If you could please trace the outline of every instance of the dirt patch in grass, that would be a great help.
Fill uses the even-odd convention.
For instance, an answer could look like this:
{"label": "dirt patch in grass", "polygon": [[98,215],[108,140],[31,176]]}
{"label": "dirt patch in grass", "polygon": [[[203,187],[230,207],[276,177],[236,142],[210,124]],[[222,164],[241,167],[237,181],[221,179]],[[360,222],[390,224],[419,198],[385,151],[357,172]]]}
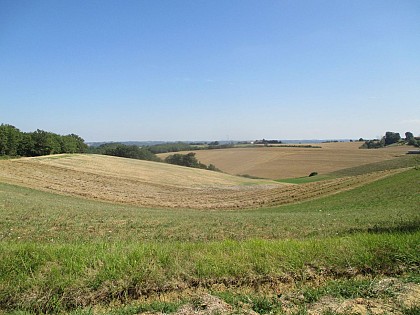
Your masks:
{"label": "dirt patch in grass", "polygon": [[[296,314],[319,315],[332,314],[349,315],[384,315],[388,314],[403,315],[405,310],[414,310],[420,308],[420,285],[413,283],[404,283],[400,280],[395,278],[385,278],[372,284],[380,297],[376,298],[365,297],[345,298],[339,298],[326,295],[315,302],[306,302],[304,297],[296,287],[289,286],[287,292],[283,291],[285,287],[281,290],[284,294],[278,294],[279,290],[271,288],[272,292],[259,293],[253,289],[240,288],[236,293],[226,293],[222,291],[211,293],[204,290],[189,291],[175,297],[187,301],[176,311],[170,313],[176,315],[213,315],[246,314],[250,315],[269,314],[279,314],[292,315]],[[162,315],[166,313],[149,311],[138,314]],[[159,300],[166,300],[165,296],[158,296]]]}
{"label": "dirt patch in grass", "polygon": [[374,289],[380,292],[383,291],[387,291],[390,296],[381,298],[365,298],[361,297],[350,299],[343,299],[326,296],[322,298],[308,308],[308,315],[321,315],[327,312],[331,312],[335,314],[353,314],[368,315],[373,314],[377,315],[394,314],[403,314],[402,311],[406,309],[411,309],[416,307],[420,307],[420,285],[413,283],[403,283],[395,278],[387,278],[380,281],[376,284]]}
{"label": "dirt patch in grass", "polygon": [[[218,314],[258,314],[273,313],[270,307],[284,314],[298,314],[299,310],[306,309],[306,314],[311,315],[336,314],[340,314],[344,315],[348,314],[369,315],[402,314],[403,310],[416,308],[420,307],[420,285],[412,283],[403,283],[399,280],[395,278],[386,278],[376,283],[374,290],[377,290],[380,296],[383,290],[388,292],[388,296],[379,298],[370,298],[360,297],[348,299],[325,296],[318,301],[313,303],[305,303],[301,294],[297,292],[291,292],[282,296],[275,302],[268,302],[276,300],[275,298],[265,297],[254,298],[250,295],[248,304],[243,302],[237,304],[241,307],[236,309],[221,299],[208,294],[204,294],[194,298],[193,302],[187,304],[174,314],[176,315],[197,314],[203,315]],[[266,308],[261,312],[256,312],[253,308],[258,308],[258,304],[262,301],[266,301]]]}
{"label": "dirt patch in grass", "polygon": [[217,314],[232,314],[232,306],[231,306],[222,300],[216,297],[209,294],[202,294],[204,295],[194,297],[191,303],[186,304],[179,310],[174,314],[179,315],[187,315],[194,314],[198,315]]}

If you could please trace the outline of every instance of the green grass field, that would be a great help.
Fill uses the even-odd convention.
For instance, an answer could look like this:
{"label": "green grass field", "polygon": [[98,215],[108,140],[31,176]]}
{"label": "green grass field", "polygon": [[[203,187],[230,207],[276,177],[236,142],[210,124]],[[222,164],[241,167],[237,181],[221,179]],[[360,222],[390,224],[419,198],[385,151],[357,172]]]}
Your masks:
{"label": "green grass field", "polygon": [[420,157],[413,155],[406,155],[400,157],[396,159],[381,161],[382,162],[371,163],[355,167],[347,168],[327,174],[312,176],[299,177],[297,178],[279,179],[276,181],[281,182],[296,184],[301,184],[331,179],[339,177],[354,176],[380,171],[414,167],[420,165]]}
{"label": "green grass field", "polygon": [[[368,297],[375,294],[368,286],[384,276],[396,277],[410,283],[419,283],[420,243],[420,170],[412,169],[349,191],[301,203],[257,210],[207,211],[175,209],[147,209],[124,205],[118,205],[58,195],[0,183],[0,312],[16,314],[43,313],[102,314],[135,314],[147,311],[173,312],[186,303],[194,303],[197,298],[191,291],[209,292],[227,302],[240,315],[244,304],[261,314],[283,314],[285,305],[275,292],[299,292],[304,298],[294,302],[298,308],[294,314],[305,314],[306,305],[317,301],[327,294],[334,297]],[[401,308],[401,314],[417,314],[418,307]]]}

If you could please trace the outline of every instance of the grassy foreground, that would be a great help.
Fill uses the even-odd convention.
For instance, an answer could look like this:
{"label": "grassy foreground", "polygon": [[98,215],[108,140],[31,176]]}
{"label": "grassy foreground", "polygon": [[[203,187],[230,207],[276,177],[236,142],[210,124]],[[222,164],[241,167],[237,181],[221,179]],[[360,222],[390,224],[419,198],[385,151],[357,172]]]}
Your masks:
{"label": "grassy foreground", "polygon": [[323,272],[324,276],[349,277],[362,274],[380,275],[393,275],[411,271],[418,267],[420,249],[419,244],[420,232],[410,234],[378,235],[363,234],[350,237],[330,238],[319,240],[285,241],[249,240],[243,242],[229,241],[202,243],[160,243],[126,244],[116,243],[41,245],[23,243],[19,244],[0,244],[1,260],[2,288],[0,297],[3,308],[10,309],[18,308],[40,312],[57,312],[117,300],[124,302],[146,295],[199,287],[210,287],[216,284],[231,286],[253,286],[265,283],[300,281],[310,278],[312,272]]}
{"label": "grassy foreground", "polygon": [[[38,313],[54,313],[87,310],[94,305],[113,303],[129,303],[135,299],[193,289],[216,290],[221,285],[227,288],[256,287],[266,285],[306,283],[315,277],[331,278],[340,281],[357,276],[369,277],[409,275],[418,281],[420,258],[419,190],[420,170],[411,169],[356,189],[320,199],[280,207],[242,211],[205,211],[146,209],[110,204],[51,194],[0,183],[0,312],[24,311]],[[175,310],[183,300],[176,298],[168,302],[147,307],[166,312]],[[234,294],[218,293],[227,301],[234,299]]]}

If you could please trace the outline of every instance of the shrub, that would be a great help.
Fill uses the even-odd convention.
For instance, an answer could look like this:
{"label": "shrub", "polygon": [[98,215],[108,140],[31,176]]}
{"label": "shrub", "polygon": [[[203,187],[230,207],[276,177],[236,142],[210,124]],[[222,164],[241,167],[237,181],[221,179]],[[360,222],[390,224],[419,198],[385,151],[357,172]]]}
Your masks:
{"label": "shrub", "polygon": [[195,168],[205,169],[213,171],[221,171],[214,166],[216,165],[211,164],[208,166],[204,164],[197,160],[196,156],[195,158],[195,153],[191,152],[187,154],[176,154],[170,155],[165,158],[164,162],[177,165]]}

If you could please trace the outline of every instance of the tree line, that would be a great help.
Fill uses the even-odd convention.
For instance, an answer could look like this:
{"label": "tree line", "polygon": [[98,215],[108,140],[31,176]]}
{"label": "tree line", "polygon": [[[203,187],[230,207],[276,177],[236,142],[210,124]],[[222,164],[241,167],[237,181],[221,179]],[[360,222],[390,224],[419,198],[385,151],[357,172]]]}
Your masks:
{"label": "tree line", "polygon": [[221,144],[217,141],[215,141],[208,143],[204,142],[200,142],[190,143],[180,142],[160,144],[149,146],[146,148],[153,153],[157,154],[162,153],[166,153],[183,151],[196,150],[224,149],[229,148],[233,148],[235,144],[231,143]]}
{"label": "tree line", "polygon": [[192,150],[196,150],[200,149],[200,146],[196,145],[192,145],[188,143],[182,142],[176,142],[174,143],[170,143],[160,144],[149,146],[146,148],[150,151],[155,154],[173,152],[185,151]]}
{"label": "tree line", "polygon": [[23,132],[14,126],[6,124],[0,124],[0,156],[8,156],[12,157],[19,156],[36,156],[65,153],[82,153],[86,152],[88,147],[82,138],[76,134],[60,135],[42,130],[38,129],[33,132]]}
{"label": "tree line", "polygon": [[[174,154],[168,156],[163,160],[155,154],[156,150],[152,150],[153,147],[141,147],[133,145],[127,145],[119,143],[108,143],[95,147],[90,147],[88,152],[94,154],[100,154],[135,159],[159,162],[163,162],[176,165],[195,168],[205,169],[215,171],[221,171],[212,164],[206,165],[197,160],[195,153],[191,152],[186,154]],[[175,149],[183,146],[181,143],[165,146],[159,146],[157,152],[167,149]]]}
{"label": "tree line", "polygon": [[254,144],[261,144],[265,145],[272,144],[282,144],[282,141],[278,140],[267,140],[263,138],[262,140],[256,140],[255,139]]}
{"label": "tree line", "polygon": [[362,148],[372,149],[376,148],[380,148],[393,144],[398,143],[412,145],[418,147],[420,146],[420,140],[416,139],[413,134],[412,132],[406,132],[405,134],[405,138],[402,138],[399,133],[388,131],[387,131],[383,137],[379,140],[378,139],[374,140],[367,140],[362,146]]}
{"label": "tree line", "polygon": [[14,126],[7,124],[0,124],[0,156],[13,157],[24,156],[22,157],[40,156],[53,154],[72,153],[87,153],[100,154],[120,157],[159,162],[164,162],[184,166],[219,171],[212,163],[208,166],[199,162],[196,158],[194,153],[172,155],[163,160],[157,156],[154,152],[169,151],[190,147],[181,143],[151,149],[151,147],[141,147],[134,145],[126,145],[119,143],[108,143],[95,147],[89,147],[80,136],[75,134],[61,135],[38,129],[33,132],[23,132]]}
{"label": "tree line", "polygon": [[88,153],[114,156],[128,158],[153,161],[160,162],[162,161],[157,155],[152,152],[146,147],[142,148],[138,146],[134,145],[127,145],[119,143],[106,143],[96,147],[89,147]]}

